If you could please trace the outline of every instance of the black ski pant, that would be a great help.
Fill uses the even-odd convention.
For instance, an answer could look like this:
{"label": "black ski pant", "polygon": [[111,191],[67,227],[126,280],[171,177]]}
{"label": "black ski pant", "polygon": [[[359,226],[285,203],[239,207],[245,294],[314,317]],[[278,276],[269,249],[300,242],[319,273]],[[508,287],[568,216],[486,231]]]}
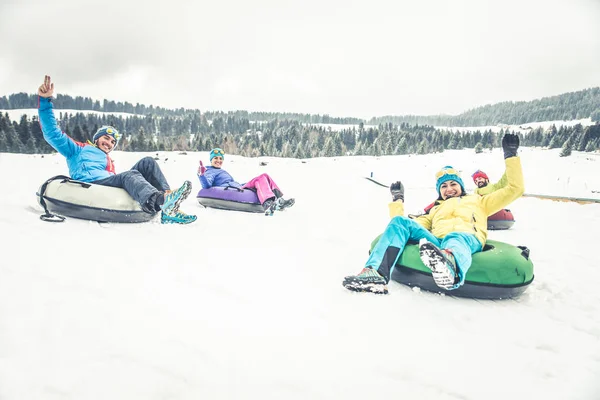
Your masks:
{"label": "black ski pant", "polygon": [[166,191],[171,189],[159,166],[152,157],[145,157],[139,161],[128,171],[92,182],[94,184],[122,188],[126,190],[130,196],[138,202],[144,211],[151,213],[159,211],[157,204],[157,197]]}

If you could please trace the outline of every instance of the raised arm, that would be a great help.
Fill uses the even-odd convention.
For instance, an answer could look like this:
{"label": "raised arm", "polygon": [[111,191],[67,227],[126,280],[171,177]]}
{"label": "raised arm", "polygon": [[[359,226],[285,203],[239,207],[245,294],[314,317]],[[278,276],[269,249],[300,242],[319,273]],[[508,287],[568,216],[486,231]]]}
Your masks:
{"label": "raised arm", "polygon": [[[403,184],[399,181],[391,184],[390,189],[393,201],[388,205],[390,218],[404,215],[404,188]],[[416,216],[413,220],[421,225],[426,229],[431,230],[431,218],[427,213],[426,215]]]}
{"label": "raised arm", "polygon": [[38,90],[38,111],[39,119],[44,138],[51,146],[61,154],[68,158],[80,150],[81,146],[78,145],[59,128],[54,115],[51,99],[54,92],[54,85],[51,81],[51,77],[46,75],[43,83]]}
{"label": "raised arm", "polygon": [[524,181],[520,159],[517,155],[517,151],[519,146],[519,137],[514,134],[506,134],[502,141],[506,167],[506,185],[503,187],[487,195],[482,198],[482,203],[488,215],[492,215],[512,202],[522,196],[525,190]]}
{"label": "raised arm", "polygon": [[200,161],[200,165],[197,172],[198,177],[200,182],[203,189],[207,189],[213,186],[213,182],[215,177],[214,170],[215,169],[208,169],[203,165],[202,161]]}

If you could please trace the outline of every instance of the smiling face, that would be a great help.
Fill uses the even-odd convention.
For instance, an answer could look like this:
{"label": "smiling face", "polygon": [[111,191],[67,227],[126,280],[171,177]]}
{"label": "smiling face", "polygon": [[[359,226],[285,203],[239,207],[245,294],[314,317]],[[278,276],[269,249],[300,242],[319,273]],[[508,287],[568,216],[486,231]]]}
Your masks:
{"label": "smiling face", "polygon": [[96,140],[96,145],[99,149],[108,154],[109,152],[113,150],[116,144],[116,140],[112,136],[108,135],[104,135],[102,136]]}
{"label": "smiling face", "polygon": [[445,182],[440,186],[440,195],[443,200],[454,197],[458,197],[462,195],[462,189],[460,185],[457,181],[449,180]]}
{"label": "smiling face", "polygon": [[474,182],[478,188],[481,188],[487,186],[489,182],[486,178],[480,176],[475,178],[474,177]]}
{"label": "smiling face", "polygon": [[223,161],[223,157],[218,156],[214,156],[211,161],[211,165],[216,168],[221,168]]}

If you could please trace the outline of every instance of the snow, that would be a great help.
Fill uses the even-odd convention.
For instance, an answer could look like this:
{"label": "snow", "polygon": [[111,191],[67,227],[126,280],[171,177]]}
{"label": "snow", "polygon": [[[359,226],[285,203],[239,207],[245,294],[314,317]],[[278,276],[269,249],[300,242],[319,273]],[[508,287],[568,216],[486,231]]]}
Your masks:
{"label": "snow", "polygon": [[[369,173],[387,182],[400,179],[406,184],[406,211],[421,209],[435,198],[434,173],[446,164],[462,170],[467,190],[475,188],[469,175],[479,167],[498,180],[504,167],[501,149],[477,154],[471,149],[422,156],[346,157],[301,160],[264,157],[260,159],[226,155],[224,167],[240,182],[267,171],[287,195],[296,198],[296,206],[272,217],[201,208],[192,194],[181,207],[184,211],[198,213],[198,222],[188,226],[160,225],[158,218],[146,224],[102,224],[69,218],[62,224],[41,222],[35,192],[48,177],[68,172],[62,155],[17,155],[0,153],[0,179],[6,191],[1,198],[2,260],[0,264],[0,399],[351,399],[378,398],[490,400],[504,399],[587,400],[600,398],[600,271],[595,251],[600,233],[600,204],[584,205],[522,197],[510,206],[517,222],[511,230],[490,232],[489,238],[530,247],[536,279],[519,299],[492,301],[462,299],[415,290],[392,281],[387,297],[346,291],[341,284],[344,276],[361,271],[371,242],[387,226],[389,191],[364,179]],[[574,152],[571,157],[560,158],[557,150],[521,149],[527,192],[599,198],[600,183],[598,154]],[[199,158],[208,160],[208,152],[180,154],[159,152],[159,163],[173,187],[190,178],[196,191],[201,188],[195,174]],[[118,171],[126,169],[148,153],[113,153]]]}

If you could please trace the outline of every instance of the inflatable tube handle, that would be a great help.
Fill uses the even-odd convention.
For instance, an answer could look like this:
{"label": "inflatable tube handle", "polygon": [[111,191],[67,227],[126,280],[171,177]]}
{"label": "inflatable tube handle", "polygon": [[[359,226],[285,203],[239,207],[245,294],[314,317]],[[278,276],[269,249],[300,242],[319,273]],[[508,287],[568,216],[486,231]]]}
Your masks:
{"label": "inflatable tube handle", "polygon": [[70,183],[77,184],[81,186],[86,189],[91,187],[91,184],[74,180],[73,180],[69,178],[62,180],[61,183]]}
{"label": "inflatable tube handle", "polygon": [[521,255],[522,256],[527,260],[529,260],[530,250],[530,249],[525,246],[517,246],[518,248],[522,250]]}
{"label": "inflatable tube handle", "polygon": [[238,192],[242,192],[244,191],[243,189],[232,186],[226,186],[224,190],[232,189],[236,189]]}
{"label": "inflatable tube handle", "polygon": [[44,195],[48,184],[54,180],[63,179],[62,183],[71,179],[63,175],[59,175],[51,178],[46,181],[41,187],[39,193],[35,193],[40,197],[40,203],[44,209],[44,214],[39,216],[41,220],[47,222],[63,222],[66,218],[62,216],[51,214],[48,210],[46,203],[44,199]]}
{"label": "inflatable tube handle", "polygon": [[66,218],[62,216],[56,215],[46,212],[46,214],[40,215],[40,219],[43,221],[48,222],[63,222]]}

